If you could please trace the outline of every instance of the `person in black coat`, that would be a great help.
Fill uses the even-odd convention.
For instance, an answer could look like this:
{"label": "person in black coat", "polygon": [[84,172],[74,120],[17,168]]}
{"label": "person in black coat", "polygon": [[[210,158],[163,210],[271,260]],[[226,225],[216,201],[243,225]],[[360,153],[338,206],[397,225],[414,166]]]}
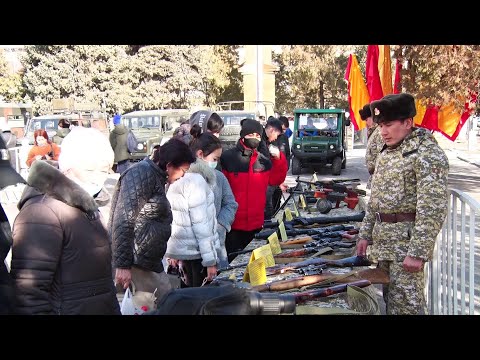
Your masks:
{"label": "person in black coat", "polygon": [[[11,314],[14,309],[14,295],[13,284],[7,263],[6,258],[10,250],[12,243],[12,236],[10,224],[6,214],[1,203],[0,204],[0,315],[4,315]],[[1,153],[0,162],[0,190],[2,190],[8,186],[20,183],[25,183],[25,181],[14,169],[10,163],[10,153],[7,149],[7,145],[2,137],[0,137],[0,149]]]}
{"label": "person in black coat", "polygon": [[165,187],[183,176],[195,159],[189,147],[180,139],[172,138],[153,153],[152,159],[148,158],[136,163],[130,167],[120,176],[114,191],[108,227],[112,242],[113,258],[113,265],[115,269],[115,282],[125,290],[133,282],[136,290],[155,293],[158,300],[172,289],[169,278],[165,272],[162,261],[165,254],[168,240],[171,234],[172,214],[170,204],[167,199]]}

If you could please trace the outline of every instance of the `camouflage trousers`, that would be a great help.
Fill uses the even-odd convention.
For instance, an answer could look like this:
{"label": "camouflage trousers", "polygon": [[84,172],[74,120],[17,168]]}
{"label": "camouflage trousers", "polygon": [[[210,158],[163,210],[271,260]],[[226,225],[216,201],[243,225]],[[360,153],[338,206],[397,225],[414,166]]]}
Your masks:
{"label": "camouflage trousers", "polygon": [[378,267],[388,271],[390,278],[390,285],[383,285],[383,295],[386,305],[386,311],[387,315],[423,315],[428,314],[425,302],[424,291],[424,271],[415,272],[415,273],[408,272],[403,269],[403,262],[389,261],[378,261]]}

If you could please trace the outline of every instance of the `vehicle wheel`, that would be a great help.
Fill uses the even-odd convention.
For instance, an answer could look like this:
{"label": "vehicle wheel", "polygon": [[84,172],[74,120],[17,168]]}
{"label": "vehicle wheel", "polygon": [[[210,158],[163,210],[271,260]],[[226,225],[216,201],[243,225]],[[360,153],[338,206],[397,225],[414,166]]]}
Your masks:
{"label": "vehicle wheel", "polygon": [[298,158],[293,157],[292,159],[291,168],[292,175],[300,175],[301,173],[302,168],[300,160],[296,159]]}
{"label": "vehicle wheel", "polygon": [[342,158],[340,157],[336,157],[333,159],[332,166],[332,175],[340,175],[342,166]]}
{"label": "vehicle wheel", "polygon": [[344,156],[342,164],[341,169],[345,169],[346,167],[346,161],[347,163],[346,159],[346,155],[344,152]]}

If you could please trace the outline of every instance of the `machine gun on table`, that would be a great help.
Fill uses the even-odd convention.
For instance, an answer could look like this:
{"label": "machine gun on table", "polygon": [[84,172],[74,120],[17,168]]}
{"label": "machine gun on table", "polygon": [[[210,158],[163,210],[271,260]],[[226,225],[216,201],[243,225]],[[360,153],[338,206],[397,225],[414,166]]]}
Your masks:
{"label": "machine gun on table", "polygon": [[[297,217],[290,221],[285,221],[284,224],[286,229],[294,229],[295,226],[305,226],[327,224],[333,224],[353,222],[361,222],[365,216],[365,210],[357,213],[349,215],[335,216],[329,216],[307,217]],[[277,228],[279,225],[278,221],[268,221],[264,223],[263,228],[266,229]]]}
{"label": "machine gun on table", "polygon": [[[320,181],[316,181],[314,182],[301,180],[297,178],[297,183],[303,183],[315,188],[315,190],[300,191],[296,190],[291,192],[295,193],[307,195],[306,199],[307,203],[314,203],[320,213],[325,214],[329,212],[335,204],[335,208],[339,208],[341,202],[345,202],[348,208],[354,210],[359,201],[359,196],[366,196],[366,191],[354,188],[345,184],[332,183]],[[312,201],[312,194],[314,200]]]}
{"label": "machine gun on table", "polygon": [[[305,235],[321,237],[335,237],[343,234],[347,231],[351,231],[356,230],[355,225],[346,225],[340,224],[338,225],[334,225],[321,228],[311,228],[307,229],[295,228],[286,231],[287,236],[290,237],[301,235]],[[255,234],[254,239],[266,239],[278,230],[272,229],[267,229],[259,232]]]}
{"label": "machine gun on table", "polygon": [[295,270],[295,269],[302,268],[306,267],[310,265],[322,265],[324,264],[328,266],[339,267],[347,267],[366,266],[370,266],[371,262],[365,257],[359,256],[354,256],[345,258],[334,260],[322,258],[313,258],[298,262],[277,265],[270,267],[266,269],[266,275],[273,275]]}

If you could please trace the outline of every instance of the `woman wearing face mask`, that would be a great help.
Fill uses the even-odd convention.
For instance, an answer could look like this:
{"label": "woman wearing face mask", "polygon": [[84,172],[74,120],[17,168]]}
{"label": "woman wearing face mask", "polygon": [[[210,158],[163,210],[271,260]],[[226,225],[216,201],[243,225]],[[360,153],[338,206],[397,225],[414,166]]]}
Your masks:
{"label": "woman wearing face mask", "polygon": [[[255,234],[263,227],[264,219],[264,211],[266,203],[266,193],[268,184],[273,186],[282,184],[286,177],[287,167],[285,155],[277,149],[276,153],[268,156],[257,149],[260,144],[263,128],[257,120],[249,119],[243,119],[241,125],[240,138],[235,147],[225,151],[221,157],[222,171],[229,182],[236,200],[239,205],[234,221],[226,238],[226,247],[227,253],[243,250],[250,242]],[[230,262],[236,257],[229,255],[227,260]]]}
{"label": "woman wearing face mask", "polygon": [[154,152],[152,159],[148,158],[136,163],[123,172],[116,185],[113,196],[108,229],[112,240],[113,254],[113,263],[116,283],[124,289],[128,288],[132,280],[137,290],[155,293],[158,300],[172,288],[168,276],[164,271],[162,260],[165,254],[167,243],[171,233],[172,214],[170,204],[167,199],[165,187],[171,185],[184,176],[195,159],[187,145],[178,139],[171,139]]}
{"label": "woman wearing face mask", "polygon": [[46,131],[41,129],[34,131],[34,146],[30,150],[26,162],[27,166],[30,167],[34,161],[39,160],[53,160],[58,161],[60,153],[60,147],[56,144],[51,142]]}
{"label": "woman wearing face mask", "polygon": [[196,140],[191,145],[192,151],[197,158],[207,162],[211,169],[215,169],[216,183],[213,189],[215,204],[216,215],[218,224],[217,229],[220,244],[220,248],[217,253],[219,260],[219,267],[223,268],[229,265],[225,245],[226,234],[231,230],[231,226],[234,220],[238,206],[229,183],[224,174],[218,170],[218,165],[222,152],[223,147],[216,134],[207,132],[205,135],[195,136]]}
{"label": "woman wearing face mask", "polygon": [[230,226],[233,221],[237,205],[227,181],[222,173],[215,169],[222,152],[221,142],[212,134],[206,132],[200,135],[193,133],[194,139],[191,145],[192,152],[196,155],[197,160],[190,168],[185,177],[168,189],[167,197],[172,205],[173,219],[172,234],[167,246],[166,255],[170,264],[174,266],[178,265],[183,274],[181,287],[199,287],[206,280],[211,281],[216,275],[218,267],[227,266],[227,258],[224,244],[226,232],[230,230]]}
{"label": "woman wearing face mask", "polygon": [[[13,228],[12,264],[11,272],[15,287],[15,312],[19,314],[86,315],[120,315],[120,310],[112,277],[111,264],[112,257],[109,237],[98,208],[99,204],[93,195],[98,192],[107,178],[109,170],[113,164],[114,155],[107,138],[98,130],[91,128],[76,128],[66,136],[62,144],[62,152],[58,162],[59,170],[46,161],[35,161],[29,172],[28,183],[18,204],[20,211],[15,220]],[[85,152],[85,139],[89,140],[89,151]]]}

